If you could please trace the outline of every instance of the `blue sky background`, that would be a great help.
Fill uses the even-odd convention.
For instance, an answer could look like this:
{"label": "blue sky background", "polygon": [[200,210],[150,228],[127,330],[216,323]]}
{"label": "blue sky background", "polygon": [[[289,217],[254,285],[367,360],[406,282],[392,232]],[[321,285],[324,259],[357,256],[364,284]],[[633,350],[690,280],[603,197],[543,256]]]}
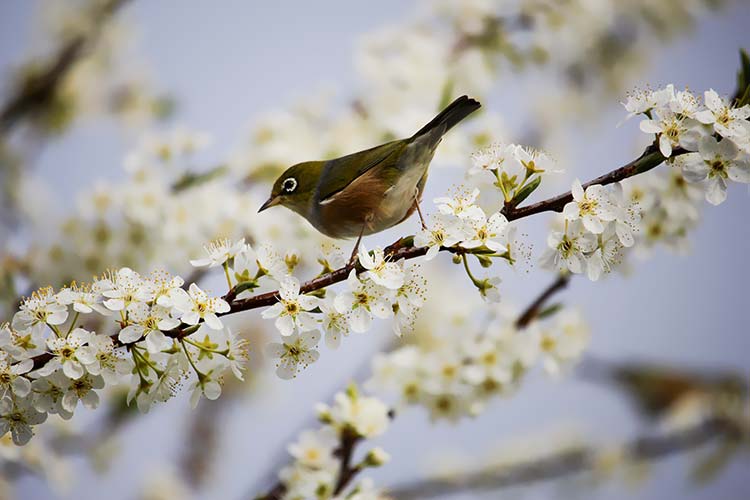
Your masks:
{"label": "blue sky background", "polygon": [[[244,139],[254,116],[283,106],[328,82],[348,92],[357,84],[351,54],[358,35],[402,19],[413,10],[413,3],[393,0],[374,2],[320,1],[316,2],[172,1],[158,2],[135,1],[124,13],[135,21],[141,37],[140,49],[153,68],[159,85],[173,93],[180,104],[177,121],[213,134],[216,159],[222,158]],[[682,257],[658,250],[651,260],[635,262],[635,272],[629,277],[615,276],[596,284],[577,278],[565,295],[565,302],[581,306],[593,329],[592,354],[607,359],[640,359],[691,367],[736,369],[749,376],[748,259],[750,254],[749,193],[747,186],[730,186],[728,201],[719,207],[705,206],[704,219],[692,236],[692,253]],[[456,425],[431,425],[421,409],[403,413],[379,443],[395,457],[389,465],[371,474],[383,487],[424,474],[434,457],[449,452],[462,456],[490,455],[507,443],[542,430],[574,428],[585,438],[604,441],[624,439],[645,428],[623,400],[611,391],[575,380],[556,383],[534,376],[515,397],[495,402],[482,417]],[[287,442],[291,431],[309,416],[314,403],[344,384],[341,374],[354,373],[377,345],[373,335],[354,336],[292,383],[269,377],[260,397],[239,402],[223,422],[222,461],[209,482],[211,493],[200,498],[240,498]],[[668,47],[654,46],[653,66],[632,85],[673,83],[699,91],[712,87],[727,94],[733,89],[739,46],[750,47],[750,5],[744,2],[702,19],[693,34]],[[182,397],[146,416],[126,433],[126,446],[108,476],[93,475],[83,459],[77,459],[69,499],[131,499],[149,469],[172,463],[190,440],[181,427],[185,420],[177,417],[191,410]],[[90,122],[78,126],[63,138],[49,144],[37,159],[37,173],[57,189],[62,208],[71,206],[65,197],[99,177],[118,177],[124,151],[132,144],[111,122]],[[744,498],[750,482],[748,457],[733,463],[717,482],[698,488],[685,481],[690,461],[676,456],[655,467],[652,477],[635,491],[616,481],[590,492],[587,498],[707,499]],[[595,126],[580,125],[570,149],[578,161],[568,177],[590,178],[632,159],[648,140],[633,121],[615,128],[625,114],[614,99]],[[3,82],[11,65],[23,60],[32,41],[32,16],[40,1],[4,1],[0,7],[0,72]],[[531,274],[504,276],[506,295],[523,305],[548,282],[549,276],[535,269]],[[513,101],[524,85],[506,79],[485,105],[500,112],[509,126],[524,121]],[[20,482],[21,499],[49,499],[51,493],[36,479],[27,477]],[[537,238],[535,248],[542,249],[544,217],[531,220],[528,232]],[[527,498],[549,498],[560,489],[547,485],[529,489]],[[432,176],[426,200],[454,180],[449,172],[443,180]],[[392,232],[372,240],[385,243],[397,234]]]}

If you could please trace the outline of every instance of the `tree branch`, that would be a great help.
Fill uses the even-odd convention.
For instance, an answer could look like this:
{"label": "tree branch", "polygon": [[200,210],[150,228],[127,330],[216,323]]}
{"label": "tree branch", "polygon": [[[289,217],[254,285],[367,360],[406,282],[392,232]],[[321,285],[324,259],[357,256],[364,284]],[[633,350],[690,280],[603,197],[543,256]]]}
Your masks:
{"label": "tree branch", "polygon": [[[596,184],[611,184],[653,169],[665,160],[655,143],[647,147],[640,157],[613,171],[588,182],[584,186]],[[519,208],[507,206],[502,209],[508,220],[516,220],[547,211],[562,212],[563,206],[573,198],[570,191],[528,206]],[[279,299],[279,290],[259,294],[243,299],[237,299],[234,290],[230,290],[223,298],[230,304],[230,311],[217,315],[222,316],[274,305]],[[358,264],[349,263],[343,267],[305,282],[300,286],[300,293],[306,294],[323,289],[345,280],[353,269],[358,273],[365,270]],[[414,247],[412,236],[401,238],[384,249],[386,258],[395,261],[403,259],[408,260],[424,256],[427,252],[428,247]],[[181,339],[194,333],[196,329],[183,326],[164,332],[168,337]],[[36,370],[52,358],[52,354],[45,353],[32,358]],[[439,250],[456,254],[471,253],[471,251],[457,247],[443,247]],[[672,155],[676,156],[687,153],[684,149],[676,148]],[[119,347],[116,334],[111,337]],[[535,314],[539,312],[534,310],[529,314]],[[558,284],[560,288],[566,284]]]}
{"label": "tree branch", "polygon": [[[468,474],[460,478],[450,479],[437,478],[405,483],[390,490],[392,497],[402,500],[443,496],[469,490],[492,490],[542,481],[551,480],[596,469],[601,450],[583,447],[578,449],[566,450],[544,457],[498,468],[492,468]],[[713,440],[722,438],[729,439],[739,436],[741,431],[736,423],[728,418],[715,417],[706,420],[695,426],[658,435],[641,436],[624,443],[622,447],[627,458],[634,461],[652,461],[699,447]]]}

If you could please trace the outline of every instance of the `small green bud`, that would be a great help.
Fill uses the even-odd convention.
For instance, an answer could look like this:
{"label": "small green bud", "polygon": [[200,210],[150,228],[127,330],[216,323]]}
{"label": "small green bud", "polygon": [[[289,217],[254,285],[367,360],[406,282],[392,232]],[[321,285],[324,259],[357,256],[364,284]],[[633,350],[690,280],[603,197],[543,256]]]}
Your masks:
{"label": "small green bud", "polygon": [[492,258],[488,256],[484,255],[476,255],[477,258],[480,264],[483,268],[488,268],[492,266],[493,262]]}

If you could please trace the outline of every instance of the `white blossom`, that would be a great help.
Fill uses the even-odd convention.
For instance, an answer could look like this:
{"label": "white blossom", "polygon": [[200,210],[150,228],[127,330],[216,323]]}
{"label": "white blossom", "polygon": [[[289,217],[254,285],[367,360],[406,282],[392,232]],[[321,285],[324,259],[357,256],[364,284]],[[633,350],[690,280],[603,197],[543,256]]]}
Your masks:
{"label": "white blossom", "polygon": [[364,245],[360,245],[358,257],[359,263],[367,270],[363,273],[363,277],[371,280],[377,284],[390,289],[397,289],[403,285],[404,279],[404,274],[402,269],[397,263],[386,260],[383,249],[378,247],[373,250],[371,256]]}
{"label": "white blossom", "polygon": [[275,326],[283,336],[289,336],[297,332],[305,332],[317,328],[318,322],[314,315],[309,312],[318,306],[318,301],[316,297],[300,294],[300,285],[298,280],[292,276],[288,276],[281,281],[279,288],[279,301],[275,304],[262,312],[263,319],[276,318]]}
{"label": "white blossom", "polygon": [[3,436],[10,431],[14,444],[19,445],[26,445],[33,435],[32,426],[42,424],[46,419],[47,415],[38,411],[30,405],[27,400],[20,399],[12,400],[9,398],[2,398],[0,401],[0,436]]}
{"label": "white blossom", "polygon": [[603,232],[605,223],[615,220],[617,216],[616,207],[606,189],[601,185],[590,185],[584,190],[580,182],[577,178],[573,184],[571,192],[574,200],[566,204],[563,210],[563,214],[566,220],[571,221],[581,220],[586,230],[595,234],[599,234]]}
{"label": "white blossom", "polygon": [[316,348],[320,339],[320,333],[317,331],[306,331],[301,333],[293,333],[283,338],[283,343],[271,343],[266,346],[266,354],[270,357],[278,359],[276,372],[279,377],[283,379],[290,379],[295,377],[301,364],[303,369],[318,360],[319,354]]}
{"label": "white blossom", "polygon": [[713,125],[714,130],[723,137],[728,138],[740,138],[750,136],[750,122],[747,121],[750,116],[750,105],[746,105],[739,108],[733,108],[731,104],[725,99],[719,96],[717,92],[712,89],[704,92],[704,101],[707,109],[700,111],[696,114],[696,118],[702,123],[709,125]]}
{"label": "white blossom", "polygon": [[581,222],[576,220],[571,222],[566,222],[564,231],[553,231],[548,237],[547,243],[549,248],[544,253],[541,258],[542,267],[549,269],[564,269],[577,274],[584,273],[587,254],[593,251],[596,247],[596,235],[586,232]]}
{"label": "white blossom", "polygon": [[229,304],[223,299],[216,297],[210,297],[193,282],[189,288],[187,294],[182,294],[173,298],[174,306],[180,313],[180,320],[189,325],[195,325],[199,323],[201,319],[205,321],[206,325],[210,328],[217,330],[224,328],[221,320],[217,317],[217,313],[227,313],[230,309]]}
{"label": "white blossom", "polygon": [[226,263],[232,259],[238,254],[245,251],[247,246],[243,238],[234,243],[228,239],[220,239],[215,241],[204,247],[207,257],[199,259],[190,260],[190,264],[196,267],[210,267],[220,266]]}
{"label": "white blossom", "polygon": [[640,128],[644,133],[659,134],[659,147],[660,151],[664,157],[669,158],[675,148],[682,147],[688,150],[696,150],[698,141],[702,134],[699,129],[700,123],[692,118],[687,118],[677,114],[668,109],[654,110],[654,118],[641,121]]}
{"label": "white blossom", "polygon": [[383,319],[389,318],[393,314],[389,299],[392,294],[391,290],[377,285],[369,280],[361,281],[357,276],[356,271],[352,270],[347,279],[348,289],[337,295],[334,304],[339,312],[348,314],[352,332],[363,333],[369,330],[373,316]]}
{"label": "white blossom", "polygon": [[686,180],[690,182],[701,182],[706,181],[706,200],[715,206],[726,200],[727,180],[743,183],[750,183],[750,162],[745,158],[738,158],[739,150],[733,141],[726,138],[719,142],[711,136],[706,136],[700,141],[699,152],[685,155],[679,158],[679,164],[682,168],[682,172]]}

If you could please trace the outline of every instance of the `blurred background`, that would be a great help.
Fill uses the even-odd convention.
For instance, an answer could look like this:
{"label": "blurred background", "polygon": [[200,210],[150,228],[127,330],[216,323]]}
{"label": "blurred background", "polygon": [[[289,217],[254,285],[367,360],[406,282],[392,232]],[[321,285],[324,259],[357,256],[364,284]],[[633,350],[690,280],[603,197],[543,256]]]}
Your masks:
{"label": "blurred background", "polygon": [[[144,272],[162,266],[188,276],[187,258],[199,256],[202,243],[220,235],[253,235],[253,239],[304,251],[320,241],[298,219],[280,211],[255,214],[276,172],[297,161],[347,153],[394,136],[408,135],[431,117],[444,94],[472,94],[482,99],[484,113],[442,146],[424,198],[429,201],[463,179],[471,150],[498,139],[543,147],[557,158],[567,172],[542,186],[535,199],[567,190],[573,178],[590,179],[636,158],[649,142],[634,119],[621,124],[627,90],[670,83],[701,93],[712,87],[726,96],[734,91],[739,49],[749,44],[750,5],[742,1],[571,1],[555,12],[554,2],[467,1],[291,2],[224,1],[86,2],[8,0],[0,5],[0,71],[4,104],[30,86],[80,38],[83,51],[41,104],[3,114],[0,133],[3,193],[2,238],[3,316],[9,320],[14,299],[31,287],[87,278],[111,265],[130,265]],[[727,372],[748,383],[748,319],[749,190],[734,184],[721,207],[707,206],[684,244],[661,246],[628,259],[626,270],[596,283],[576,278],[559,299],[582,310],[593,336],[582,372],[556,381],[534,373],[516,395],[495,401],[476,419],[432,423],[422,408],[405,410],[378,443],[394,457],[390,464],[369,474],[383,488],[434,475],[447,468],[473,468],[513,453],[523,457],[570,442],[612,445],[658,427],[617,389],[585,375],[591,363],[647,363],[699,373]],[[293,381],[280,381],[255,349],[247,382],[227,389],[221,399],[191,410],[184,394],[144,415],[121,417],[117,410],[81,411],[65,426],[52,423],[25,457],[6,443],[0,455],[9,499],[249,498],[268,487],[298,429],[310,422],[315,402],[328,400],[351,379],[365,378],[371,357],[394,341],[388,326],[363,336],[350,336],[337,351],[323,349],[321,359]],[[557,481],[509,490],[459,493],[450,498],[727,498],[745,498],[750,481],[747,450],[706,482],[691,477],[697,457],[679,453],[649,467],[635,467],[604,477]],[[553,279],[534,263],[544,248],[549,218],[539,214],[519,226],[533,257],[518,269],[501,268],[503,303],[524,307]],[[165,183],[187,182],[189,188],[168,194],[139,187],[138,173],[128,168],[128,152],[147,149],[166,136],[207,145],[164,166]],[[424,265],[431,278],[427,312],[441,310],[448,329],[451,314],[470,314],[482,301],[445,257]],[[252,312],[231,319],[233,326],[260,340],[274,329]],[[414,220],[367,240],[368,246],[389,243],[419,227]],[[487,18],[506,20],[491,45],[481,45]],[[477,43],[467,56],[450,56],[459,43]],[[204,283],[219,290],[221,276],[207,276]],[[457,287],[467,287],[458,302]]]}

